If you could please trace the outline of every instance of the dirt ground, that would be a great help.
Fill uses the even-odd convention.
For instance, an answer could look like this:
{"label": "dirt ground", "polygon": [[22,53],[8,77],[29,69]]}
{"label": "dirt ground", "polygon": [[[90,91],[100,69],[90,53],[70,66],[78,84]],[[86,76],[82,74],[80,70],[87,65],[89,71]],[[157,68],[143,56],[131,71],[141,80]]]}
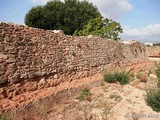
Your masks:
{"label": "dirt ground", "polygon": [[[146,69],[145,71],[140,71],[143,75],[147,76],[145,78],[146,81],[141,81],[141,79],[137,79],[136,76],[134,79],[130,84],[126,85],[121,85],[118,83],[111,84],[107,83],[103,83],[105,84],[91,89],[92,97],[88,100],[80,101],[74,98],[70,101],[68,103],[68,101],[64,103],[53,109],[54,112],[49,113],[46,117],[50,120],[149,120],[156,120],[160,119],[160,114],[157,114],[159,113],[153,111],[150,107],[146,105],[145,99],[146,93],[146,89],[150,88],[151,87],[155,87],[157,79],[157,78],[154,73],[150,73],[146,72],[150,69]],[[139,66],[144,66],[148,65],[146,63],[142,63],[142,64],[130,66],[130,68],[134,68],[136,71],[142,67]]]}
{"label": "dirt ground", "polygon": [[[51,87],[38,90],[31,92],[24,93],[16,96],[12,99],[4,99],[0,104],[4,110],[15,108],[15,107],[20,108],[25,104],[28,104],[37,100],[42,99],[65,89],[76,88],[80,86],[86,85],[90,85],[96,81],[101,81],[100,85],[91,88],[90,91],[92,95],[84,100],[80,101],[75,98],[80,94],[78,93],[70,99],[63,100],[63,102],[59,102],[58,104],[46,110],[44,106],[40,107],[38,116],[28,116],[25,118],[14,118],[17,120],[26,120],[26,118],[32,120],[134,120],[138,119],[133,117],[136,116],[141,115],[145,116],[150,115],[156,116],[159,114],[155,112],[150,108],[146,105],[145,100],[146,90],[151,86],[155,86],[157,78],[154,72],[154,67],[155,69],[154,62],[144,62],[137,64],[131,65],[126,67],[126,71],[129,73],[134,73],[133,81],[126,85],[121,85],[118,83],[107,83],[103,81],[103,74],[97,74],[91,77],[85,78],[80,80],[78,79],[70,82],[66,82],[62,84],[60,84],[55,87]],[[140,73],[145,76],[145,80],[142,81],[135,76]],[[149,119],[144,117],[137,120],[145,120]],[[156,120],[159,118],[149,118],[152,120]]]}

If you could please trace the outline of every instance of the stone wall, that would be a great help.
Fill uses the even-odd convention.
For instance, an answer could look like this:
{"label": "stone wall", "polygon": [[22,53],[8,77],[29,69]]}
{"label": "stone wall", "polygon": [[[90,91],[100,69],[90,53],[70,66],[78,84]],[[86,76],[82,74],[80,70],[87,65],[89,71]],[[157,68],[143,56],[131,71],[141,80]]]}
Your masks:
{"label": "stone wall", "polygon": [[147,47],[149,55],[150,56],[155,56],[160,55],[160,46],[150,46],[152,47]]}
{"label": "stone wall", "polygon": [[71,79],[86,77],[102,71],[106,69],[112,69],[118,66],[125,65],[135,62],[146,60],[147,57],[146,48],[143,44],[137,42],[132,44],[125,44],[111,40],[93,37],[76,37],[64,35],[63,33],[59,33],[54,31],[48,30],[37,29],[20,25],[17,25],[9,23],[0,23],[0,84],[6,83],[13,84],[11,83],[19,82],[25,79],[32,79],[40,77],[44,77],[49,76],[54,78],[52,79],[61,79],[62,81],[73,80]]}

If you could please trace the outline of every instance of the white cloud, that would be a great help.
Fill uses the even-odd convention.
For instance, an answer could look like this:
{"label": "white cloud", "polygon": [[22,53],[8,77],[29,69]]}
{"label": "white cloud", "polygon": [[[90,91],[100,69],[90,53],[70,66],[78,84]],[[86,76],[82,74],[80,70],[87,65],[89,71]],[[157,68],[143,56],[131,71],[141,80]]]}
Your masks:
{"label": "white cloud", "polygon": [[30,0],[34,3],[36,3],[45,4],[49,1],[51,0]]}
{"label": "white cloud", "polygon": [[[96,5],[101,13],[104,17],[109,18],[115,20],[119,18],[125,14],[126,13],[132,10],[133,6],[129,3],[129,0],[88,0],[88,1],[93,3],[93,5]],[[123,28],[124,33],[120,35],[121,38],[125,40],[132,40],[132,39],[141,41],[142,42],[160,42],[160,24],[152,24],[154,25],[149,25],[143,28],[131,28],[126,26],[124,27]],[[51,0],[31,0],[32,2],[42,4],[46,4],[46,3]],[[63,1],[65,0],[61,0]]]}
{"label": "white cloud", "polygon": [[[92,5],[96,5],[103,16],[111,19],[115,19],[114,20],[120,17],[125,14],[125,13],[130,11],[132,9],[132,5],[127,1],[129,0],[87,0],[92,3],[94,4]],[[51,0],[30,0],[33,2],[44,4],[48,2],[49,1]],[[61,0],[63,1],[65,0]]]}
{"label": "white cloud", "polygon": [[98,8],[103,16],[109,18],[114,19],[114,20],[120,17],[131,10],[132,9],[132,5],[127,1],[129,0],[88,0],[91,2],[98,7]]}
{"label": "white cloud", "polygon": [[158,42],[160,42],[160,24],[151,24],[153,25],[149,25],[143,28],[137,28],[123,27],[123,29],[124,33],[120,35],[122,38],[122,39],[127,40],[132,40],[132,39],[141,41],[142,42],[155,42],[153,43]]}

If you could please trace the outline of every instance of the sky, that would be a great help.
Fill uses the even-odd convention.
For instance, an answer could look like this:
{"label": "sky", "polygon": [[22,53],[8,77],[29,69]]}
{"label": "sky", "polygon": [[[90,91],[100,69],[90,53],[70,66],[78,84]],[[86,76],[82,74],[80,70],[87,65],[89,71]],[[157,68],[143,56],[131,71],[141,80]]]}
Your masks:
{"label": "sky", "polygon": [[[141,42],[157,43],[160,42],[160,0],[88,0],[88,1],[93,3],[99,10],[103,16],[107,18],[112,19],[120,23],[123,29],[123,33],[119,36],[124,40],[137,40]],[[44,5],[50,0],[0,0],[0,22],[10,22],[18,24],[24,24],[24,19],[27,12],[34,6],[40,5]]]}

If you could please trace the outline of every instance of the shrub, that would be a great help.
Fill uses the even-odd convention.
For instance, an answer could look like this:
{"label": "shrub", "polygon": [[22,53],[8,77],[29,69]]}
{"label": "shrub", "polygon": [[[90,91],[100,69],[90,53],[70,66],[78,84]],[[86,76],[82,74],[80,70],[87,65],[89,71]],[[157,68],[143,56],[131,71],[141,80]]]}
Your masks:
{"label": "shrub", "polygon": [[118,80],[117,79],[115,75],[115,73],[108,73],[104,75],[104,80],[109,83],[114,83]]}
{"label": "shrub", "polygon": [[89,89],[88,88],[84,88],[81,92],[79,96],[77,97],[75,97],[81,101],[85,99],[86,98],[84,97],[91,96],[91,93]]}
{"label": "shrub", "polygon": [[127,73],[126,72],[122,72],[116,75],[117,77],[117,79],[120,83],[121,84],[123,85],[129,83],[129,77]]}
{"label": "shrub", "polygon": [[119,72],[112,73],[108,73],[104,75],[104,80],[109,83],[116,83],[114,82],[119,81],[121,85],[123,85],[129,83],[129,76],[126,72],[122,71],[124,72],[121,72],[117,73]]}
{"label": "shrub", "polygon": [[160,65],[158,65],[156,70],[156,74],[158,78],[159,82],[160,80]]}
{"label": "shrub", "polygon": [[146,100],[147,105],[151,107],[154,111],[159,112],[160,112],[160,89],[151,89],[147,91]]}

